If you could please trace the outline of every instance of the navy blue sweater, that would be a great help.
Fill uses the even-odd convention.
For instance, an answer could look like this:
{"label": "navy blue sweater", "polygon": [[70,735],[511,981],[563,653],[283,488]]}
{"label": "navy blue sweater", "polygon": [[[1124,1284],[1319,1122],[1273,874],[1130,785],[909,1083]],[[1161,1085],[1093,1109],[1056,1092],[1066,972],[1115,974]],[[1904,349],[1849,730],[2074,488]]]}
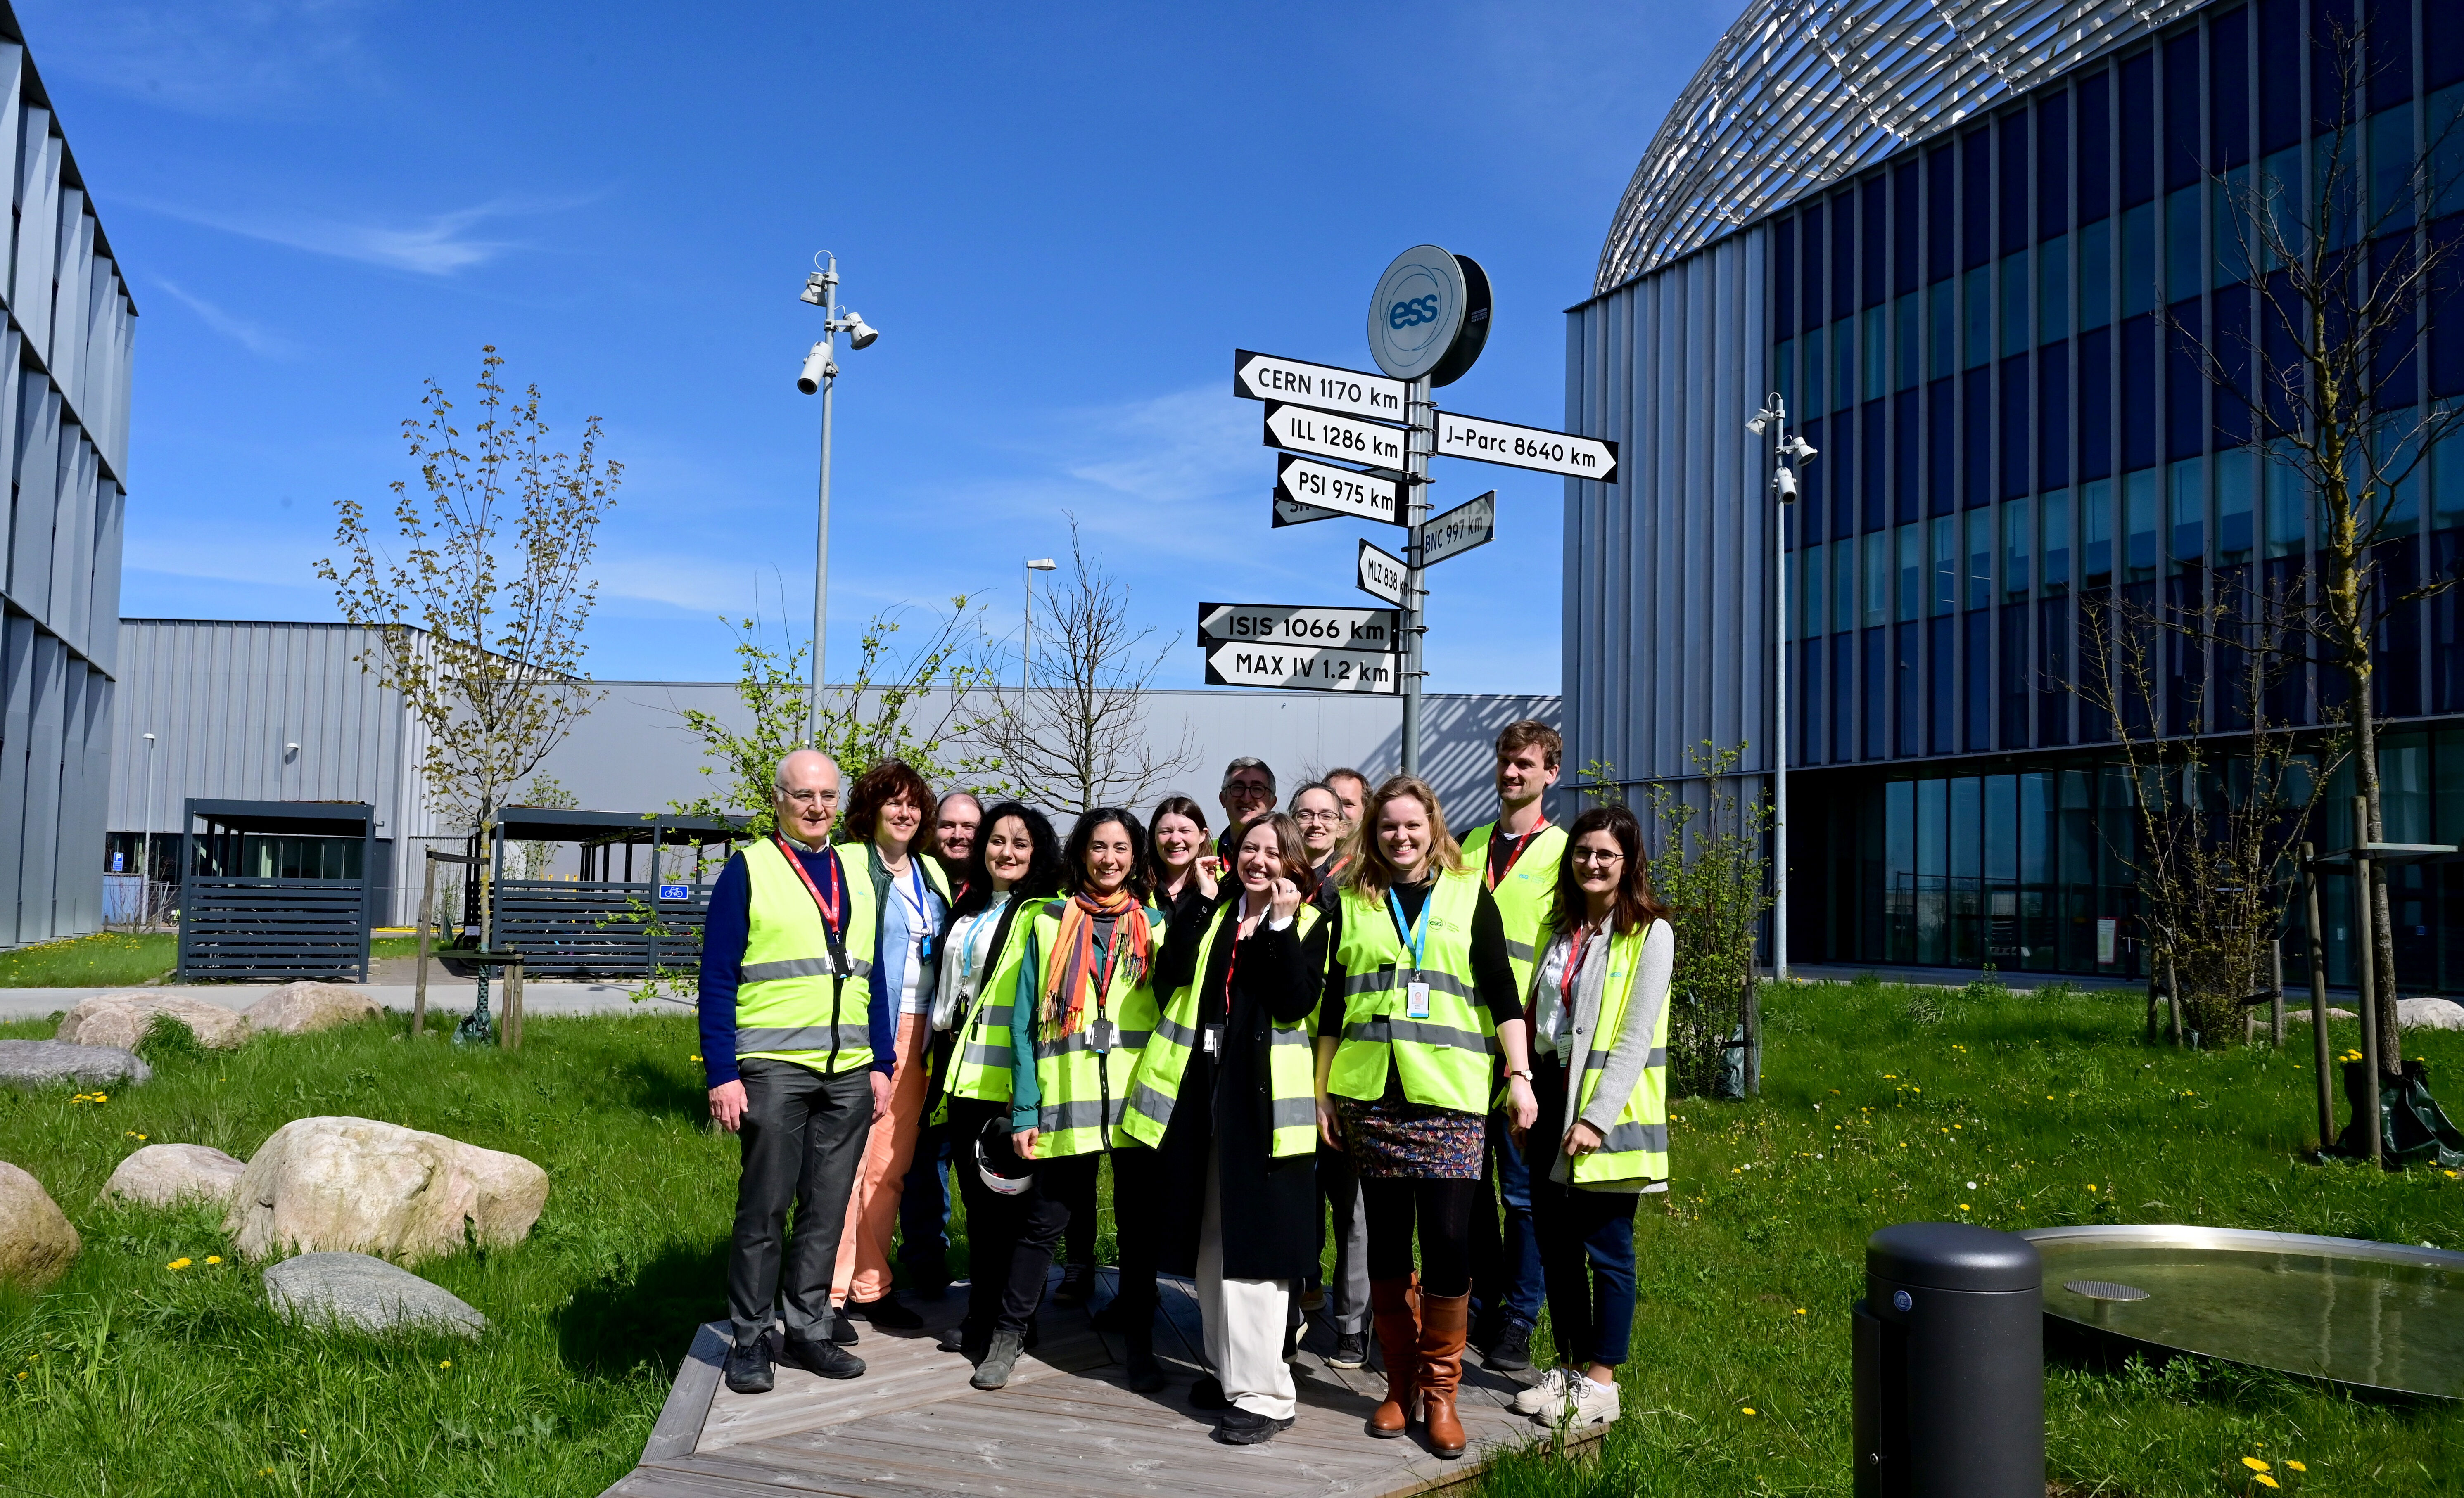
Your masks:
{"label": "navy blue sweater", "polygon": [[[704,929],[699,979],[698,1021],[707,1083],[713,1089],[739,1078],[736,1053],[736,1015],[742,962],[749,937],[750,880],[743,853],[732,856],[713,888]],[[895,1059],[896,995],[885,995],[878,980],[865,984],[873,1071],[891,1073]],[[810,851],[792,843],[788,844],[818,887],[827,890],[839,850]],[[845,888],[847,875],[837,876]]]}

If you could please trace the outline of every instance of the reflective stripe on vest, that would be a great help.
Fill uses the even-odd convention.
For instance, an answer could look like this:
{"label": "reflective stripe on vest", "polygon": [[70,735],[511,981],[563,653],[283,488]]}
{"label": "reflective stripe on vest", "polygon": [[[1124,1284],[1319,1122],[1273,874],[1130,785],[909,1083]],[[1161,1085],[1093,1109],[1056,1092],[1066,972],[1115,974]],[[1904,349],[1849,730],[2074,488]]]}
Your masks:
{"label": "reflective stripe on vest", "polygon": [[830,1074],[860,1070],[871,1067],[869,970],[877,914],[869,880],[840,879],[848,902],[843,947],[848,958],[847,973],[838,974],[824,921],[807,886],[774,840],[762,839],[744,850],[748,879],[748,935],[736,1007],[736,1056],[786,1060]]}
{"label": "reflective stripe on vest", "polygon": [[[1651,1024],[1647,1063],[1631,1095],[1605,1135],[1601,1148],[1573,1160],[1570,1177],[1576,1186],[1634,1180],[1658,1181],[1669,1179],[1666,1083],[1667,1004],[1663,994]],[[1590,1106],[1616,1041],[1620,1037],[1644,949],[1654,930],[1665,930],[1661,923],[1654,922],[1613,938],[1599,1014],[1577,1090],[1576,1117]]]}
{"label": "reflective stripe on vest", "polygon": [[1342,929],[1333,965],[1343,974],[1344,1026],[1328,1082],[1330,1092],[1373,1101],[1385,1091],[1390,1060],[1401,1078],[1403,1094],[1410,1102],[1477,1114],[1488,1112],[1494,1033],[1491,1015],[1477,1002],[1470,965],[1470,926],[1482,887],[1478,872],[1441,873],[1426,899],[1427,931],[1420,980],[1430,985],[1430,1012],[1425,1019],[1409,1018],[1406,1008],[1411,958],[1383,896],[1373,902],[1348,887],[1342,894]]}
{"label": "reflective stripe on vest", "polygon": [[[1013,1021],[1022,1005],[1034,1024],[1039,1108],[1037,1160],[1052,1159],[1100,1152],[1113,1147],[1113,1134],[1123,1119],[1141,1047],[1147,1045],[1159,1014],[1152,984],[1152,966],[1167,934],[1164,914],[1152,908],[1146,912],[1154,946],[1146,972],[1132,983],[1125,964],[1116,963],[1102,1002],[1089,1003],[1085,1023],[1075,1034],[1047,1043],[1040,1022],[1044,980],[1059,933],[1066,901],[1048,901],[1035,912],[1013,990]],[[1092,1024],[1096,1018],[1109,1018],[1119,1031],[1112,1046],[1101,1054],[1092,1049]]]}
{"label": "reflective stripe on vest", "polygon": [[[1532,832],[1508,871],[1491,892],[1501,915],[1518,994],[1529,994],[1536,958],[1549,943],[1548,924],[1554,905],[1555,891],[1567,846],[1567,833],[1552,822]],[[1493,823],[1474,829],[1462,843],[1463,857],[1485,883],[1489,846],[1498,825]]]}
{"label": "reflective stripe on vest", "polygon": [[[1121,1133],[1141,1143],[1159,1146],[1168,1126],[1191,1058],[1201,1043],[1197,1021],[1216,937],[1238,919],[1238,897],[1226,901],[1211,919],[1198,948],[1193,980],[1175,990],[1159,1016],[1135,1070]],[[1316,1146],[1312,1038],[1307,1022],[1288,1025],[1268,1024],[1268,1114],[1273,1157],[1312,1154]],[[1323,915],[1314,906],[1305,905],[1296,913],[1291,939],[1306,940]]]}

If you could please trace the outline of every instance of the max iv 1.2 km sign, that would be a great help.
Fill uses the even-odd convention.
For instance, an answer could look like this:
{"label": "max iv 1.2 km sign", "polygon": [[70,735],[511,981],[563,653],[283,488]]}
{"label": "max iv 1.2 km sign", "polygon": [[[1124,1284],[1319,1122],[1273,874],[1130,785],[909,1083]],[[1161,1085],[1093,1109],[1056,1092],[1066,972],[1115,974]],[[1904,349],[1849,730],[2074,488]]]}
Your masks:
{"label": "max iv 1.2 km sign", "polygon": [[1397,655],[1277,644],[1259,645],[1228,643],[1207,649],[1205,676],[1210,685],[1393,694],[1400,691]]}

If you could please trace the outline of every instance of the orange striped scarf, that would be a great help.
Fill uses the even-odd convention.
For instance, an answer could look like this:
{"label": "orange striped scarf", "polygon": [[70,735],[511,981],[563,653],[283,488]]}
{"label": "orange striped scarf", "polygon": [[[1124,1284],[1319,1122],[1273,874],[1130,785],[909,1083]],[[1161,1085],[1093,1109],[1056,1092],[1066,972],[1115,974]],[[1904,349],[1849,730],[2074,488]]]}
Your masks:
{"label": "orange striped scarf", "polygon": [[[1133,984],[1142,979],[1152,958],[1152,935],[1145,909],[1124,889],[1105,897],[1074,894],[1065,907],[1047,968],[1042,1018],[1046,1036],[1056,1040],[1076,1033],[1086,1024],[1088,998],[1095,978],[1117,971],[1126,962]],[[1115,917],[1106,961],[1098,962],[1094,947],[1094,918],[1100,914]]]}

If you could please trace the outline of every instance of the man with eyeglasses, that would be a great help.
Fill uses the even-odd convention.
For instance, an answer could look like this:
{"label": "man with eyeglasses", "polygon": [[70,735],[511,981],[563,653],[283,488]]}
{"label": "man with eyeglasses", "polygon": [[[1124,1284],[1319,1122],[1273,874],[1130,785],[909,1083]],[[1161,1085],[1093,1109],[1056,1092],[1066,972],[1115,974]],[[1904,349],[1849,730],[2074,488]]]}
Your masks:
{"label": "man with eyeglasses", "polygon": [[1218,799],[1226,816],[1226,826],[1218,843],[1217,853],[1228,863],[1234,861],[1241,830],[1252,819],[1273,811],[1278,802],[1274,771],[1261,760],[1249,756],[1234,759],[1225,769]]}
{"label": "man with eyeglasses", "polygon": [[783,1323],[782,1355],[824,1378],[857,1377],[866,1364],[841,1345],[854,1336],[830,1303],[831,1283],[854,1179],[872,1123],[888,1111],[894,1060],[894,1003],[877,1003],[868,977],[878,913],[869,876],[850,880],[827,839],[838,810],[841,776],[836,763],[816,750],[798,750],[781,760],[775,772],[775,831],[732,857],[713,888],[704,932],[699,982],[699,1024],[712,1118],[740,1139],[742,1163],[726,1281],[734,1338],[722,1373],[731,1391],[765,1393],[775,1385],[768,1333],[775,1320]]}

